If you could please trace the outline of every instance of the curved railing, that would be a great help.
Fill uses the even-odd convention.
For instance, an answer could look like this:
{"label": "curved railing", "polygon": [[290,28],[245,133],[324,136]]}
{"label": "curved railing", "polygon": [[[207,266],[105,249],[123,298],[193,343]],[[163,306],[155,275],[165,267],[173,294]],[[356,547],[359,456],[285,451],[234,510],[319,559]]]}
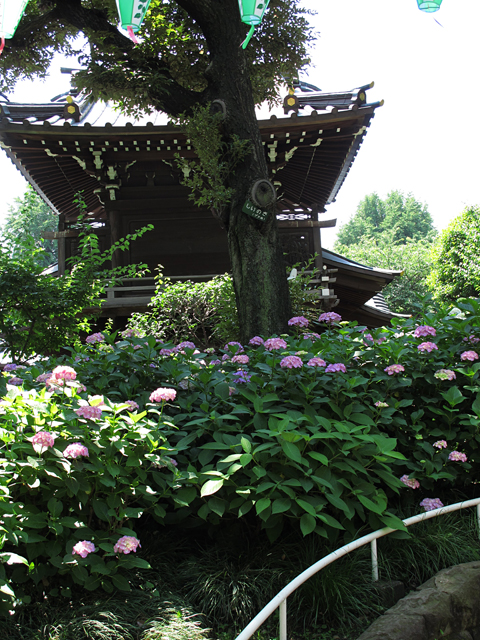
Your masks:
{"label": "curved railing", "polygon": [[[276,609],[280,607],[280,631],[279,640],[287,640],[287,597],[291,594],[307,580],[322,569],[341,557],[345,556],[352,551],[370,543],[371,547],[372,569],[372,577],[374,581],[378,581],[377,539],[397,530],[387,527],[366,535],[348,544],[326,556],[300,574],[279,592],[257,615],[237,637],[236,640],[249,640],[253,634]],[[403,520],[406,527],[410,526],[424,520],[462,509],[477,506],[477,522],[480,532],[480,497],[419,514]]]}

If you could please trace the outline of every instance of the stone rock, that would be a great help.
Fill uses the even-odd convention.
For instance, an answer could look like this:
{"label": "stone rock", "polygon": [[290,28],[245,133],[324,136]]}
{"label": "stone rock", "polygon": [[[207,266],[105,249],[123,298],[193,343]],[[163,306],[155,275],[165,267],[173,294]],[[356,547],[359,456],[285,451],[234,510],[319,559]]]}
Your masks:
{"label": "stone rock", "polygon": [[377,620],[360,636],[358,640],[480,640],[480,562],[476,561],[448,568],[442,571],[402,599]]}

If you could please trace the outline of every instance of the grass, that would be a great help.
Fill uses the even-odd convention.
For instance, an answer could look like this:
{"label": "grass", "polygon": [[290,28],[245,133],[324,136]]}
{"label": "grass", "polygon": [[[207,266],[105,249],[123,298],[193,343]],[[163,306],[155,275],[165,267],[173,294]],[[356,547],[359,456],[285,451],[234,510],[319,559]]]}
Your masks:
{"label": "grass", "polygon": [[[250,620],[281,588],[302,571],[329,552],[324,540],[310,536],[306,538],[292,536],[272,546],[239,529],[223,533],[221,538],[213,539],[196,531],[180,534],[145,536],[144,552],[154,569],[131,577],[136,589],[128,594],[89,594],[87,598],[67,604],[60,600],[21,607],[17,614],[0,624],[8,640],[232,640]],[[368,546],[337,561],[309,580],[288,599],[289,640],[354,640],[382,612],[374,587],[370,581],[371,570]],[[404,582],[407,592],[427,580],[440,570],[452,565],[480,559],[480,549],[474,511],[455,513],[414,525],[408,539],[382,538],[378,544],[381,580],[396,579]],[[278,614],[274,614],[254,636],[254,640],[278,640]]]}

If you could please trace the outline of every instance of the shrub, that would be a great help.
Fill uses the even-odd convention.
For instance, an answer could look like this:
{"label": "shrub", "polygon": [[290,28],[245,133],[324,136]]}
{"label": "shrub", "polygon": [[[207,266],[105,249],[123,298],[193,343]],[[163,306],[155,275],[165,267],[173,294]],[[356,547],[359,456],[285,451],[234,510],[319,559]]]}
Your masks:
{"label": "shrub", "polygon": [[[322,333],[312,333],[300,317],[291,328],[295,335],[253,340],[247,347],[232,341],[217,353],[196,351],[194,343],[160,343],[153,336],[143,337],[94,334],[85,345],[72,350],[71,357],[5,372],[0,383],[7,392],[0,406],[2,414],[0,481],[4,550],[2,570],[3,592],[23,599],[57,589],[68,596],[74,583],[90,588],[129,588],[129,568],[146,566],[137,554],[119,555],[118,550],[133,548],[131,539],[116,547],[121,537],[140,538],[135,521],[142,514],[168,526],[213,528],[244,521],[257,536],[261,530],[273,542],[284,530],[297,529],[305,536],[315,532],[332,546],[354,538],[363,530],[384,525],[402,529],[399,517],[411,501],[418,505],[424,498],[448,501],[457,494],[475,494],[480,461],[478,451],[480,411],[478,375],[480,364],[475,348],[480,339],[480,306],[475,300],[463,300],[456,313],[426,314],[418,325],[412,318],[396,320],[394,326],[370,332],[354,323],[342,323],[336,314],[324,314],[325,322],[313,327]],[[83,557],[71,553],[76,543],[91,542],[97,550]],[[45,378],[61,378],[58,384],[45,388]],[[79,454],[81,445],[88,447],[89,457]],[[78,457],[65,458],[67,447]],[[42,369],[54,372],[39,378]]]}

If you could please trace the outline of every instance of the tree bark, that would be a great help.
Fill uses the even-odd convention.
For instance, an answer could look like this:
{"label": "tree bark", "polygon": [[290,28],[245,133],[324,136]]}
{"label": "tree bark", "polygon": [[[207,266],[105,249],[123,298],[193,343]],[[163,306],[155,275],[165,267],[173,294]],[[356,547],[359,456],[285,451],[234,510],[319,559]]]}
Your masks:
{"label": "tree bark", "polygon": [[279,244],[275,202],[269,209],[269,215],[265,222],[259,221],[242,212],[243,205],[249,199],[252,186],[259,179],[269,179],[264,150],[257,121],[245,54],[241,46],[245,31],[239,19],[237,0],[205,0],[193,3],[189,0],[179,0],[179,4],[189,11],[199,23],[208,42],[212,61],[207,74],[209,100],[220,99],[226,103],[227,113],[224,123],[224,132],[227,139],[235,135],[251,142],[252,152],[237,168],[229,181],[229,186],[235,188],[235,195],[223,217],[228,235],[228,241],[242,342],[258,334],[268,336],[285,332],[290,314],[289,293],[285,266]]}

